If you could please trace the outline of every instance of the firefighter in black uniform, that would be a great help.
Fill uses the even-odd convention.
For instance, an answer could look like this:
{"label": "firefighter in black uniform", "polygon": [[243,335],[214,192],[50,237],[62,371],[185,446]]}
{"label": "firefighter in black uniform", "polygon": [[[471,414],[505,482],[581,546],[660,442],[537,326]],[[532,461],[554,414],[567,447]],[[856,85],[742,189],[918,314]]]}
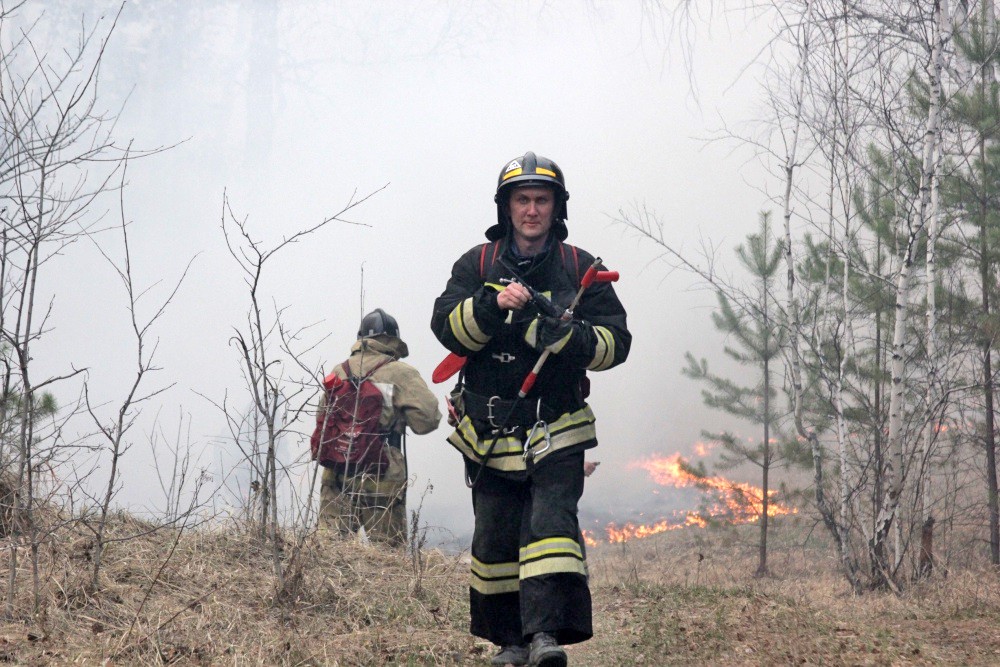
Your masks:
{"label": "firefighter in black uniform", "polygon": [[[584,486],[584,450],[597,446],[594,414],[585,401],[588,391],[587,370],[602,371],[624,362],[631,343],[625,312],[610,283],[595,283],[584,291],[571,321],[541,311],[529,288],[550,298],[560,309],[569,306],[594,256],[565,243],[568,194],[561,169],[552,161],[529,152],[505,165],[500,175],[496,193],[498,223],[485,232],[489,243],[471,248],[454,265],[444,293],[435,302],[431,326],[437,338],[452,352],[468,358],[453,396],[455,430],[447,440],[464,455],[475,515],[470,588],[471,632],[501,646],[492,664],[564,666],[568,658],[560,645],[585,641],[592,636],[591,601],[587,579],[584,546],[577,518],[577,505]],[[550,353],[527,397],[516,400],[523,381],[546,348]]]}

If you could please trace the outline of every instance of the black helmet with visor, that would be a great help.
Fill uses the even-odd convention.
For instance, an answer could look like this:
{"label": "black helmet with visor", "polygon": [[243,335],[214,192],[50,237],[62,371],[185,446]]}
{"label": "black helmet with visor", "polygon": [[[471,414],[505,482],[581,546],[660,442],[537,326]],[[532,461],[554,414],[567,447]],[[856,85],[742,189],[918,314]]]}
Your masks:
{"label": "black helmet with visor", "polygon": [[382,309],[378,308],[363,317],[358,332],[358,339],[368,338],[384,334],[398,338],[399,336],[399,328],[396,320]]}
{"label": "black helmet with visor", "polygon": [[567,201],[569,197],[562,171],[555,162],[529,151],[522,156],[509,161],[502,170],[498,178],[497,189],[494,199],[497,206],[497,216],[498,222],[486,231],[486,237],[491,241],[499,240],[508,234],[511,226],[508,204],[510,192],[519,187],[546,187],[554,190],[555,204],[552,233],[560,241],[567,239],[568,232],[565,222],[567,218]]}

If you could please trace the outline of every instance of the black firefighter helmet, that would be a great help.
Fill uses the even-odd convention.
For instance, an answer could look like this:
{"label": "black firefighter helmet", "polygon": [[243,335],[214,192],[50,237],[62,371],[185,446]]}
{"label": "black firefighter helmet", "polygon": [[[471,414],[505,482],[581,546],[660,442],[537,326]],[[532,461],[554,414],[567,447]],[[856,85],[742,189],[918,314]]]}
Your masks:
{"label": "black firefighter helmet", "polygon": [[393,317],[380,308],[378,308],[363,317],[358,332],[358,339],[373,337],[383,334],[399,338],[399,330],[397,322]]}
{"label": "black firefighter helmet", "polygon": [[548,187],[554,189],[555,201],[554,218],[552,228],[553,235],[560,241],[567,239],[568,231],[566,226],[568,193],[562,171],[555,162],[529,151],[522,156],[509,161],[503,168],[499,176],[495,198],[498,222],[486,231],[486,237],[491,241],[496,241],[507,235],[511,226],[508,208],[509,192],[518,187],[535,186]]}

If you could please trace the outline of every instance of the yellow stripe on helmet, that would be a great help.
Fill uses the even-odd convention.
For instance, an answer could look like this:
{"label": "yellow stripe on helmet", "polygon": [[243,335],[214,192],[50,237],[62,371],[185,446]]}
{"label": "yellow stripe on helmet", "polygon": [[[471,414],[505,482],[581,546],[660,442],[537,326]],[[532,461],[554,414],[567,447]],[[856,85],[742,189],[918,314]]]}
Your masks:
{"label": "yellow stripe on helmet", "polygon": [[[554,171],[543,168],[536,168],[534,174],[548,176],[552,178],[557,178],[557,175]],[[505,181],[509,179],[523,174],[523,169],[518,168],[504,174],[502,178]]]}

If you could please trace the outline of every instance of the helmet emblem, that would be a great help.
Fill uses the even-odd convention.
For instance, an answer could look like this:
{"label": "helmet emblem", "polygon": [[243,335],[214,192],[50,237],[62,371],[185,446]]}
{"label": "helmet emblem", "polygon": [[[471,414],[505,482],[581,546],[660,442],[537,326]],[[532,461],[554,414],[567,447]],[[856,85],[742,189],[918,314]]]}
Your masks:
{"label": "helmet emblem", "polygon": [[514,160],[510,162],[505,171],[507,173],[517,169],[521,169],[521,165],[518,160]]}

